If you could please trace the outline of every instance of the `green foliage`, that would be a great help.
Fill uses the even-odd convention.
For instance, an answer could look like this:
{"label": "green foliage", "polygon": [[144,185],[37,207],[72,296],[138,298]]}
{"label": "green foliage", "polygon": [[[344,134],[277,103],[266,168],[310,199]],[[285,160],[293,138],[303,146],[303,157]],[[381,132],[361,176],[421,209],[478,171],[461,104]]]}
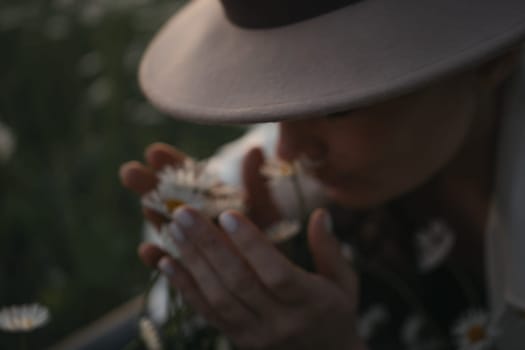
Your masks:
{"label": "green foliage", "polygon": [[[198,158],[208,156],[219,145],[239,135],[243,129],[191,125],[175,121],[157,112],[144,101],[136,82],[137,64],[144,47],[167,17],[181,5],[181,1],[126,1],[12,0],[0,2],[0,121],[11,129],[17,140],[16,150],[10,160],[0,164],[0,306],[35,301],[48,305],[52,314],[52,322],[33,336],[32,342],[43,347],[52,343],[142,291],[149,272],[136,258],[136,245],[141,239],[142,221],[137,197],[122,189],[118,180],[118,168],[124,161],[142,158],[144,147],[155,140],[172,143]],[[8,335],[0,333],[0,348],[11,348],[13,339]]]}

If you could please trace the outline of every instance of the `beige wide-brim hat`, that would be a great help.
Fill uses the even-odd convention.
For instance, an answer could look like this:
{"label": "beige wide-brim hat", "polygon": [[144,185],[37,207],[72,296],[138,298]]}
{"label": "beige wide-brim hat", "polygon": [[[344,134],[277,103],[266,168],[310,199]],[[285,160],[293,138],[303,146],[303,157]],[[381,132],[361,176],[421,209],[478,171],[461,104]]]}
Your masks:
{"label": "beige wide-brim hat", "polygon": [[307,0],[192,0],[173,16],[152,41],[142,59],[139,75],[140,84],[145,94],[155,106],[179,119],[208,123],[251,123],[321,116],[361,107],[409,92],[438,78],[487,61],[525,37],[525,0],[345,0],[330,0],[332,8],[323,1]]}

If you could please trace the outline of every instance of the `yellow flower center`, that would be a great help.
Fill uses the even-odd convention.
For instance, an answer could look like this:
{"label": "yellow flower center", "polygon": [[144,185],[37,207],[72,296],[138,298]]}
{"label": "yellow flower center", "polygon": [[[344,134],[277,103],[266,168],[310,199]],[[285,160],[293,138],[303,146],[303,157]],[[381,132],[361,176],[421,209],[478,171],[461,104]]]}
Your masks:
{"label": "yellow flower center", "polygon": [[24,319],[22,322],[22,327],[25,329],[29,329],[33,327],[33,323],[31,319]]}
{"label": "yellow flower center", "polygon": [[293,172],[293,168],[290,164],[285,162],[281,162],[279,165],[279,172],[284,176],[288,176],[292,174]]}
{"label": "yellow flower center", "polygon": [[475,343],[480,341],[486,338],[487,336],[485,329],[480,325],[475,325],[470,328],[467,333],[467,337],[471,343]]}
{"label": "yellow flower center", "polygon": [[171,213],[178,208],[178,207],[184,205],[182,204],[186,204],[184,202],[176,199],[168,199],[170,200],[166,200],[164,204],[165,204],[166,209]]}

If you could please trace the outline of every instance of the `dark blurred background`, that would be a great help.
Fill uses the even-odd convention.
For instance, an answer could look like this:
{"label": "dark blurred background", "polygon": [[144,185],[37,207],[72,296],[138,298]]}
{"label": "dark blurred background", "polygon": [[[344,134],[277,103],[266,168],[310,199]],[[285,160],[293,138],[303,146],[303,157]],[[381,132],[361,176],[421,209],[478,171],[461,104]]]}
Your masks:
{"label": "dark blurred background", "polygon": [[[192,125],[175,121],[156,111],[145,101],[137,85],[136,73],[141,54],[148,42],[166,19],[177,10],[184,0],[1,0],[0,8],[0,307],[12,304],[37,302],[49,307],[53,318],[49,324],[31,335],[31,348],[40,349],[56,342],[142,292],[148,280],[149,272],[136,258],[136,247],[141,238],[142,222],[138,199],[120,187],[117,174],[120,164],[129,159],[141,159],[144,147],[155,140],[171,143],[199,158],[209,156],[217,146],[239,135],[242,129]],[[12,349],[16,341],[14,335],[0,332],[0,349]]]}

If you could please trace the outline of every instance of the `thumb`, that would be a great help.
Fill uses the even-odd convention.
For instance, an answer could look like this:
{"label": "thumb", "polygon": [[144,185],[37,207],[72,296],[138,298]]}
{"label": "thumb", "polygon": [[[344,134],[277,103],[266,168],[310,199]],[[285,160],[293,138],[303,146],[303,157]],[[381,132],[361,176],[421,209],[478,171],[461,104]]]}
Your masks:
{"label": "thumb", "polygon": [[343,255],[341,251],[341,245],[333,233],[332,228],[332,221],[330,215],[326,209],[317,208],[311,215],[308,226],[308,241],[310,250],[318,273],[322,275],[330,280],[346,291],[355,295],[358,288],[358,280],[357,275]]}

